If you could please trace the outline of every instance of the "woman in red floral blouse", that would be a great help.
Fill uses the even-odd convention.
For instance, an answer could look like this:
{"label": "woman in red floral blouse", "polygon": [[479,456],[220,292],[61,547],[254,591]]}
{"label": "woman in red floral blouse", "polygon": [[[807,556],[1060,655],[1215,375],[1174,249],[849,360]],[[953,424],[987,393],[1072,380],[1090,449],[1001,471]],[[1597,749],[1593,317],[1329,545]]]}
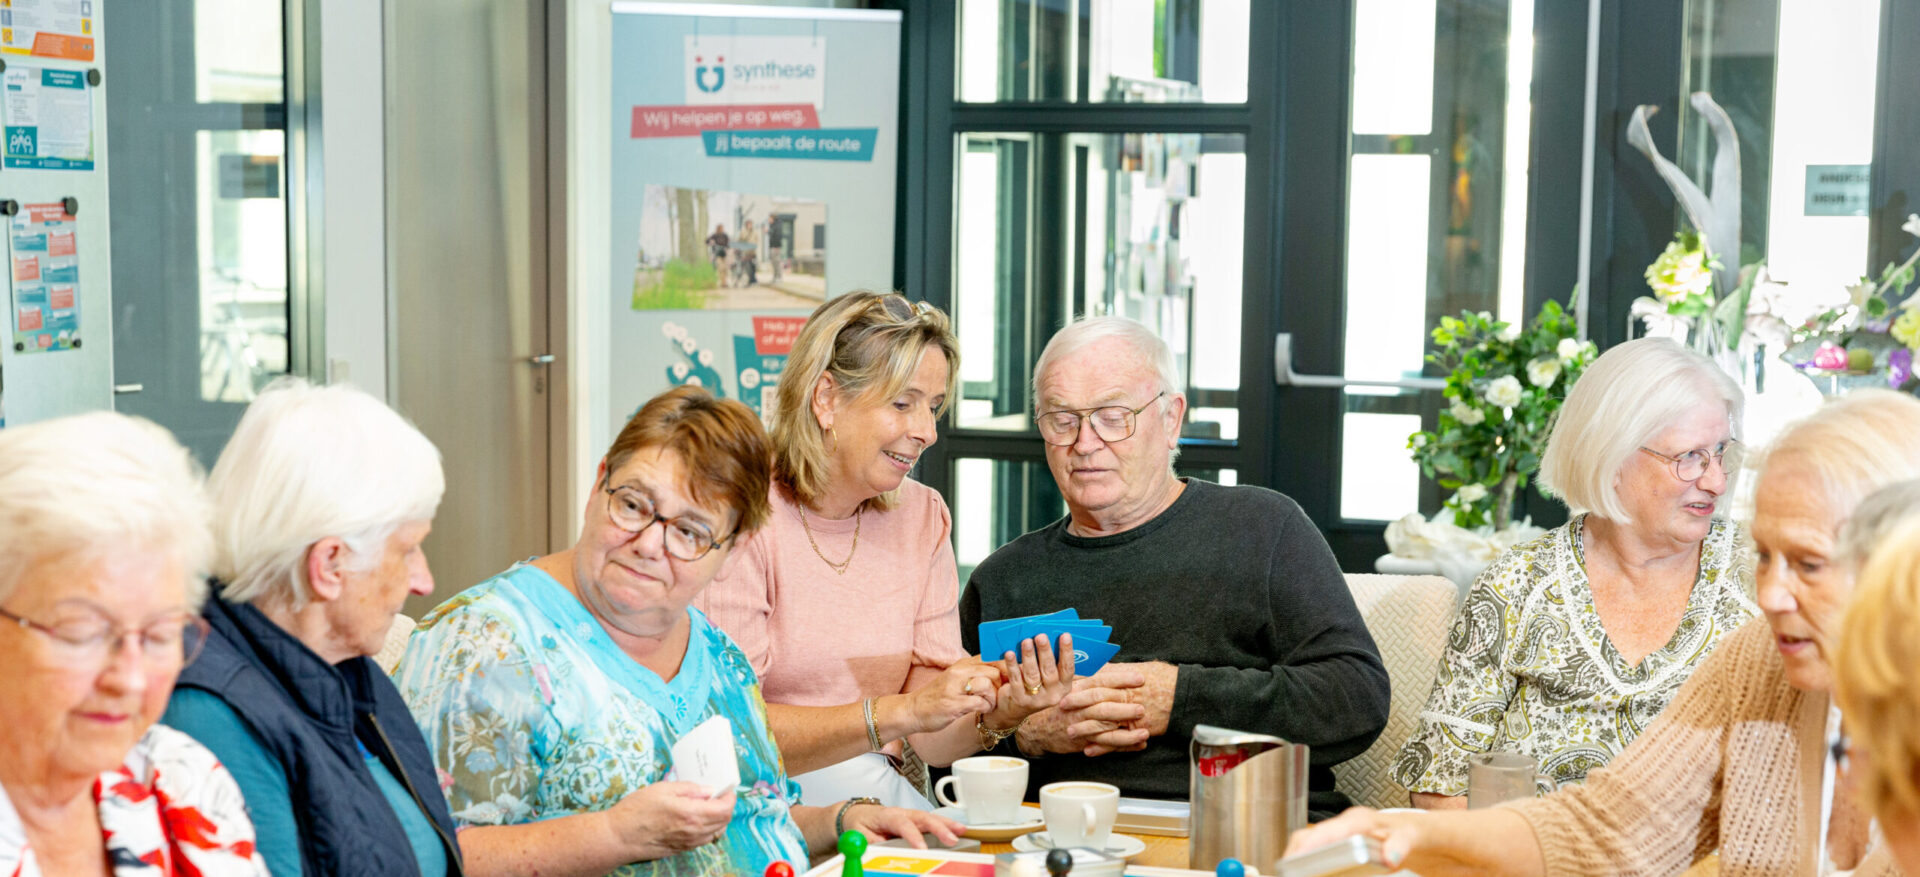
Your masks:
{"label": "woman in red floral blouse", "polygon": [[202,574],[210,548],[205,500],[192,458],[167,432],[147,421],[103,411],[0,431],[0,669],[0,875],[78,874],[213,875],[268,873],[254,850],[254,833],[237,786],[211,753],[187,736],[157,723],[178,674],[204,641],[205,623],[196,612],[206,590]]}

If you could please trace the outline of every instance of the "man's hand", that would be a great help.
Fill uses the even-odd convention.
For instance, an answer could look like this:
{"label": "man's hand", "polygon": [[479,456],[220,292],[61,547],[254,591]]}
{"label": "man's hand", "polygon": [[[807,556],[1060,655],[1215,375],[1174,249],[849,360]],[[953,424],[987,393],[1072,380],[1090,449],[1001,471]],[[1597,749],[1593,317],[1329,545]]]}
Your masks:
{"label": "man's hand", "polygon": [[1053,708],[1033,714],[1016,737],[1020,749],[1028,754],[1080,752],[1089,756],[1144,748],[1150,733],[1146,721],[1150,719],[1149,709],[1134,701],[1147,683],[1147,677],[1134,668],[1150,665],[1109,665],[1094,677],[1075,680],[1072,690]]}

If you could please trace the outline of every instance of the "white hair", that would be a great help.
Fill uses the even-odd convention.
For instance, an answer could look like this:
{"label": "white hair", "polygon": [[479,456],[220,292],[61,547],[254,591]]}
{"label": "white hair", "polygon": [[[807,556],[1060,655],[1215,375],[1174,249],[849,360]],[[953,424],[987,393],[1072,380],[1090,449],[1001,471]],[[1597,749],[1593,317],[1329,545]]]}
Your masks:
{"label": "white hair", "polygon": [[166,429],[145,420],[103,410],[0,430],[0,600],[9,599],[29,569],[52,558],[69,557],[87,560],[138,550],[164,552],[180,562],[186,574],[185,590],[191,607],[197,609],[205,595],[207,561],[211,551],[207,501],[198,464]]}
{"label": "white hair", "polygon": [[1540,466],[1538,482],[1545,493],[1558,496],[1572,511],[1588,511],[1617,524],[1631,523],[1631,517],[1617,491],[1617,474],[1637,450],[1691,411],[1703,405],[1720,405],[1736,438],[1740,435],[1744,397],[1740,388],[1714,362],[1670,339],[1649,337],[1616,345],[1597,358],[1578,378],[1556,416]]}
{"label": "white hair", "polygon": [[1047,372],[1055,362],[1107,338],[1122,338],[1142,361],[1152,366],[1159,380],[1159,390],[1170,396],[1184,393],[1185,385],[1178,372],[1172,352],[1166,342],[1144,324],[1126,317],[1109,315],[1085,317],[1071,322],[1054,334],[1035,362],[1031,388],[1036,414],[1041,401],[1039,388]]}
{"label": "white hair", "polygon": [[329,537],[342,539],[352,553],[349,569],[368,569],[381,559],[388,536],[403,523],[432,519],[446,486],[439,451],[414,426],[380,401],[350,386],[315,386],[294,377],[272,383],[251,403],[211,473],[208,486],[214,503],[213,526],[216,550],[212,573],[224,583],[222,597],[237,603],[282,602],[297,610],[313,597],[305,566],[312,544]]}
{"label": "white hair", "polygon": [[1920,517],[1920,480],[1906,480],[1879,488],[1856,506],[1842,528],[1836,557],[1856,571],[1864,567],[1868,558],[1885,539],[1912,518]]}

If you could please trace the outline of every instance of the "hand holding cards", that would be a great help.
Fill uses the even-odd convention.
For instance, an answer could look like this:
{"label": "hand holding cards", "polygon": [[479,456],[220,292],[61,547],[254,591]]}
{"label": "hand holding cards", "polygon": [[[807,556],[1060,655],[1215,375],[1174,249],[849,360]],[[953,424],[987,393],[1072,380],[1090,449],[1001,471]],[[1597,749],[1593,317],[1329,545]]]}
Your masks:
{"label": "hand holding cards", "polygon": [[676,741],[671,749],[673,764],[669,779],[697,784],[709,789],[712,797],[718,797],[741,783],[738,760],[735,754],[731,723],[725,716],[715,715],[700,724]]}
{"label": "hand holding cards", "polygon": [[1075,655],[1074,675],[1084,678],[1095,674],[1118,653],[1119,646],[1108,642],[1112,628],[1097,619],[1080,619],[1077,610],[1068,609],[1048,614],[985,622],[979,625],[978,640],[983,660],[996,661],[1009,652],[1019,657],[1021,642],[1043,633],[1051,643],[1058,644],[1063,634],[1071,634]]}

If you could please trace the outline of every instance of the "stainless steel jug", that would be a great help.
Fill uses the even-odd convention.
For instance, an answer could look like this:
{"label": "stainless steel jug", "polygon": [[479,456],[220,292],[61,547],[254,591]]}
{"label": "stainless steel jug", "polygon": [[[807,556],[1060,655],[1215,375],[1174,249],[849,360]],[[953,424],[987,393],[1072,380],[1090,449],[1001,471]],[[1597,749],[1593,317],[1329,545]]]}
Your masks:
{"label": "stainless steel jug", "polygon": [[1234,857],[1250,868],[1270,873],[1284,851],[1290,834],[1307,823],[1308,747],[1271,736],[1200,725],[1194,731],[1190,751],[1190,798],[1192,813],[1189,868],[1211,872],[1222,859]]}

